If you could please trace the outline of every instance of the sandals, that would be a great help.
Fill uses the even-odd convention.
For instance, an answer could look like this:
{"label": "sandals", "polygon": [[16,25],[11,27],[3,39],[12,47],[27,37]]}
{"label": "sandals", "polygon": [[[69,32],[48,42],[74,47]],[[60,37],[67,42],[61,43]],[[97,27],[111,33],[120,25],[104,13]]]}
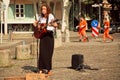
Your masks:
{"label": "sandals", "polygon": [[43,69],[38,72],[40,73],[47,74],[49,76],[53,75],[52,74],[52,72],[45,69]]}

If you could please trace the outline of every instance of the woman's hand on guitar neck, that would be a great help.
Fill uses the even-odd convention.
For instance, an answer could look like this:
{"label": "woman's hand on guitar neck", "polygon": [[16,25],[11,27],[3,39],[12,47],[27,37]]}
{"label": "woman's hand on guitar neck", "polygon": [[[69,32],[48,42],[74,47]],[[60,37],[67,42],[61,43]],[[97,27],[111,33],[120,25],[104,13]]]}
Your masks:
{"label": "woman's hand on guitar neck", "polygon": [[38,21],[34,21],[34,24],[33,22],[34,27],[37,27],[38,23]]}
{"label": "woman's hand on guitar neck", "polygon": [[53,20],[47,25],[50,26],[57,27],[58,25],[56,21],[57,20]]}

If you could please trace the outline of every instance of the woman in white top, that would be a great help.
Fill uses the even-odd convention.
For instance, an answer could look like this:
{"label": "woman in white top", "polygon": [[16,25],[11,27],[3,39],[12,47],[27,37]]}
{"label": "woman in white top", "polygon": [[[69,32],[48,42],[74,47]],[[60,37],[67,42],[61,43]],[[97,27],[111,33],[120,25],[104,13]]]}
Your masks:
{"label": "woman in white top", "polygon": [[[36,27],[37,26],[41,29],[39,30],[43,29],[41,30],[45,29],[44,32],[41,37],[40,40],[39,49],[40,47],[39,51],[40,49],[39,53],[40,51],[39,55],[38,64],[38,68],[40,73],[44,71],[42,70],[47,70],[47,74],[49,75],[51,74],[52,66],[52,59],[54,48],[54,39],[53,32],[55,28],[56,27],[58,26],[56,22],[53,22],[55,19],[53,15],[53,14],[50,13],[50,10],[48,6],[44,4],[44,5],[41,6],[41,15],[40,15],[38,20],[34,22],[34,26]],[[45,24],[46,24],[46,29],[45,27],[43,28],[42,29],[41,25]]]}

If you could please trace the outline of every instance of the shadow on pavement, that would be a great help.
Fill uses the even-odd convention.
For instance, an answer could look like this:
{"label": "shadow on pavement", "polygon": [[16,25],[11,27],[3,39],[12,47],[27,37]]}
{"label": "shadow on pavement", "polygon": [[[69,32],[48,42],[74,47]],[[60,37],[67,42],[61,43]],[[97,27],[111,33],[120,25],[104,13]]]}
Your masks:
{"label": "shadow on pavement", "polygon": [[25,67],[21,67],[26,71],[31,71],[35,73],[37,73],[39,71],[37,67],[31,66],[23,66]]}

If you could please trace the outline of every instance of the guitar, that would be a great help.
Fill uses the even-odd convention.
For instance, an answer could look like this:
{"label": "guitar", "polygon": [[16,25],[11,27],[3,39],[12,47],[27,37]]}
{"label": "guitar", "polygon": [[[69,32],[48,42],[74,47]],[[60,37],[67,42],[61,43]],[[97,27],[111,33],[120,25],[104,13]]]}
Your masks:
{"label": "guitar", "polygon": [[[35,38],[39,39],[39,38],[42,38],[43,35],[44,35],[44,33],[46,33],[47,32],[47,27],[48,25],[44,23],[40,23],[40,24],[38,24],[38,26],[34,28],[34,34],[33,34]],[[51,22],[49,24],[51,24],[60,21],[57,19]],[[38,27],[39,26],[39,27]]]}

